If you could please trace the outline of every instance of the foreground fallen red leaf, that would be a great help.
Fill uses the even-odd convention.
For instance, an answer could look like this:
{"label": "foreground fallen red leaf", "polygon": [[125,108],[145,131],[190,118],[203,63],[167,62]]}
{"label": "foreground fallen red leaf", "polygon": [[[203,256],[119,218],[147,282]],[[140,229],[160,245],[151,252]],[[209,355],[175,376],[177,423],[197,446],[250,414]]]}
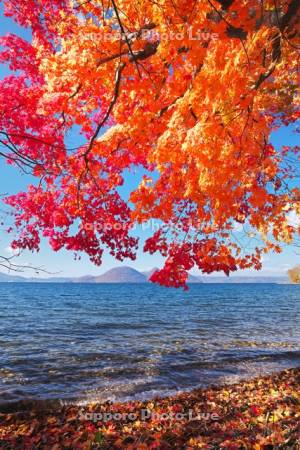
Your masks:
{"label": "foreground fallen red leaf", "polygon": [[227,449],[234,450],[243,449],[264,450],[287,449],[296,450],[300,448],[300,369],[291,369],[280,373],[221,387],[213,386],[205,390],[199,389],[172,397],[162,398],[141,402],[90,404],[83,408],[78,406],[63,406],[55,410],[36,409],[11,414],[5,413],[0,414],[0,449],[17,449],[24,450],[39,449],[135,449],[139,450],[154,449]]}

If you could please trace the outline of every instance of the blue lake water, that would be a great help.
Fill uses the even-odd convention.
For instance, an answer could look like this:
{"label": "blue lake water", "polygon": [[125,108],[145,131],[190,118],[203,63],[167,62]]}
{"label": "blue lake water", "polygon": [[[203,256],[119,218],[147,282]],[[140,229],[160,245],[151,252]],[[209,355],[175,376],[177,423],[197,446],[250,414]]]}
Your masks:
{"label": "blue lake water", "polygon": [[26,399],[60,399],[64,401],[124,400],[130,398],[144,398],[172,393],[214,383],[232,382],[238,379],[300,365],[300,286],[289,285],[253,284],[236,285],[216,284],[191,285],[189,292],[162,288],[151,285],[36,284],[27,283],[12,284],[0,283],[0,403],[15,402]]}

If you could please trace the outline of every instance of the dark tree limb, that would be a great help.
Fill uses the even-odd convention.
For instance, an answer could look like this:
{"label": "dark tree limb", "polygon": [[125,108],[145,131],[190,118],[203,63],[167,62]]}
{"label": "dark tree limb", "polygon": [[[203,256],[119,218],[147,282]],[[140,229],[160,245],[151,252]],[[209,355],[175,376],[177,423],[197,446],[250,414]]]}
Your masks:
{"label": "dark tree limb", "polygon": [[[122,34],[125,38],[125,40],[129,50],[129,52],[133,57],[133,52],[131,46],[130,40],[129,40],[126,32],[123,25],[119,15],[119,12],[115,2],[115,0],[112,0],[113,7],[121,30]],[[142,77],[142,76],[136,60],[134,59],[132,60],[135,62],[138,73],[140,77],[141,79]]]}

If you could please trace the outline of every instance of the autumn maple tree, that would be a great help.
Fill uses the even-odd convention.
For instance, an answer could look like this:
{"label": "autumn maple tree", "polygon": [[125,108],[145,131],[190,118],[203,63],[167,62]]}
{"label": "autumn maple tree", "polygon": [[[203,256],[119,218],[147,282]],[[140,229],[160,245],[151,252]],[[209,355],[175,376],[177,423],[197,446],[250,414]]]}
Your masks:
{"label": "autumn maple tree", "polygon": [[[299,0],[260,1],[256,0],[81,0],[4,0],[5,15],[12,17],[18,24],[31,30],[31,42],[13,34],[2,36],[0,61],[9,65],[11,73],[0,82],[1,115],[0,120],[1,155],[11,164],[34,175],[36,181],[27,190],[4,199],[14,213],[14,248],[38,250],[41,237],[46,237],[54,251],[64,248],[78,253],[85,252],[95,264],[100,264],[105,247],[118,259],[135,258],[138,241],[134,236],[133,225],[156,219],[162,226],[145,242],[144,251],[152,253],[158,252],[165,257],[165,266],[153,274],[152,281],[169,286],[185,286],[188,271],[195,266],[205,273],[222,271],[228,274],[239,269],[260,268],[262,253],[269,251],[280,251],[282,243],[291,243],[299,230],[289,222],[289,212],[300,213],[300,191],[297,185],[297,165],[299,161],[299,148],[286,145],[276,148],[270,143],[270,134],[280,127],[295,123],[299,115],[298,79],[299,75]],[[124,182],[124,172],[137,167],[144,170],[145,175],[126,203],[118,189]],[[67,137],[75,131],[81,134],[82,144],[71,148]]]}

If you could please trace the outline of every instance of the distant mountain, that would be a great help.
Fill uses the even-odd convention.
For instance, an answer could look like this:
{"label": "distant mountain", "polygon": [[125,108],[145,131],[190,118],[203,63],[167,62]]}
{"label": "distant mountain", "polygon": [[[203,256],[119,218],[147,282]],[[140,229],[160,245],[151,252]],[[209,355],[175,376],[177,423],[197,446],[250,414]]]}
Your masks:
{"label": "distant mountain", "polygon": [[118,267],[110,270],[105,273],[104,274],[94,278],[94,283],[145,283],[148,281],[145,275],[132,268],[128,267]]}
{"label": "distant mountain", "polygon": [[49,283],[47,282],[56,283],[66,283],[81,282],[80,279],[81,278],[74,278],[76,279],[65,277],[58,277],[44,278],[40,278],[32,277],[28,278],[22,277],[22,279],[18,281],[24,282],[39,283]]}
{"label": "distant mountain", "polygon": [[153,274],[155,272],[158,270],[160,270],[156,267],[152,268],[151,270],[147,271],[141,272],[147,279],[148,281],[150,278]]}
{"label": "distant mountain", "polygon": [[232,277],[232,276],[227,277],[209,276],[203,276],[202,279],[204,283],[231,284],[248,284],[246,283],[257,284],[269,283],[276,284],[289,284],[289,280],[287,276],[272,276],[268,277],[264,276],[236,276]]}
{"label": "distant mountain", "polygon": [[202,279],[200,277],[189,274],[188,278],[187,283],[203,283]]}
{"label": "distant mountain", "polygon": [[[126,267],[117,267],[110,270],[99,276],[88,275],[76,278],[59,277],[43,278],[34,278],[36,277],[27,278],[17,275],[13,275],[0,273],[0,282],[9,282],[14,283],[18,282],[49,283],[118,283],[147,283],[152,274],[159,269],[153,268],[152,270],[144,272],[140,272],[132,268],[124,266]],[[264,283],[289,284],[289,280],[287,276],[274,276],[270,277],[260,276],[236,276],[232,277],[210,276],[199,276],[189,275],[188,279],[188,283],[212,283],[223,284]]]}
{"label": "distant mountain", "polygon": [[0,282],[21,282],[25,279],[22,276],[12,275],[0,273]]}
{"label": "distant mountain", "polygon": [[87,276],[83,276],[78,278],[74,278],[73,277],[72,282],[83,283],[94,283],[95,281],[95,277],[90,275],[85,275]]}

